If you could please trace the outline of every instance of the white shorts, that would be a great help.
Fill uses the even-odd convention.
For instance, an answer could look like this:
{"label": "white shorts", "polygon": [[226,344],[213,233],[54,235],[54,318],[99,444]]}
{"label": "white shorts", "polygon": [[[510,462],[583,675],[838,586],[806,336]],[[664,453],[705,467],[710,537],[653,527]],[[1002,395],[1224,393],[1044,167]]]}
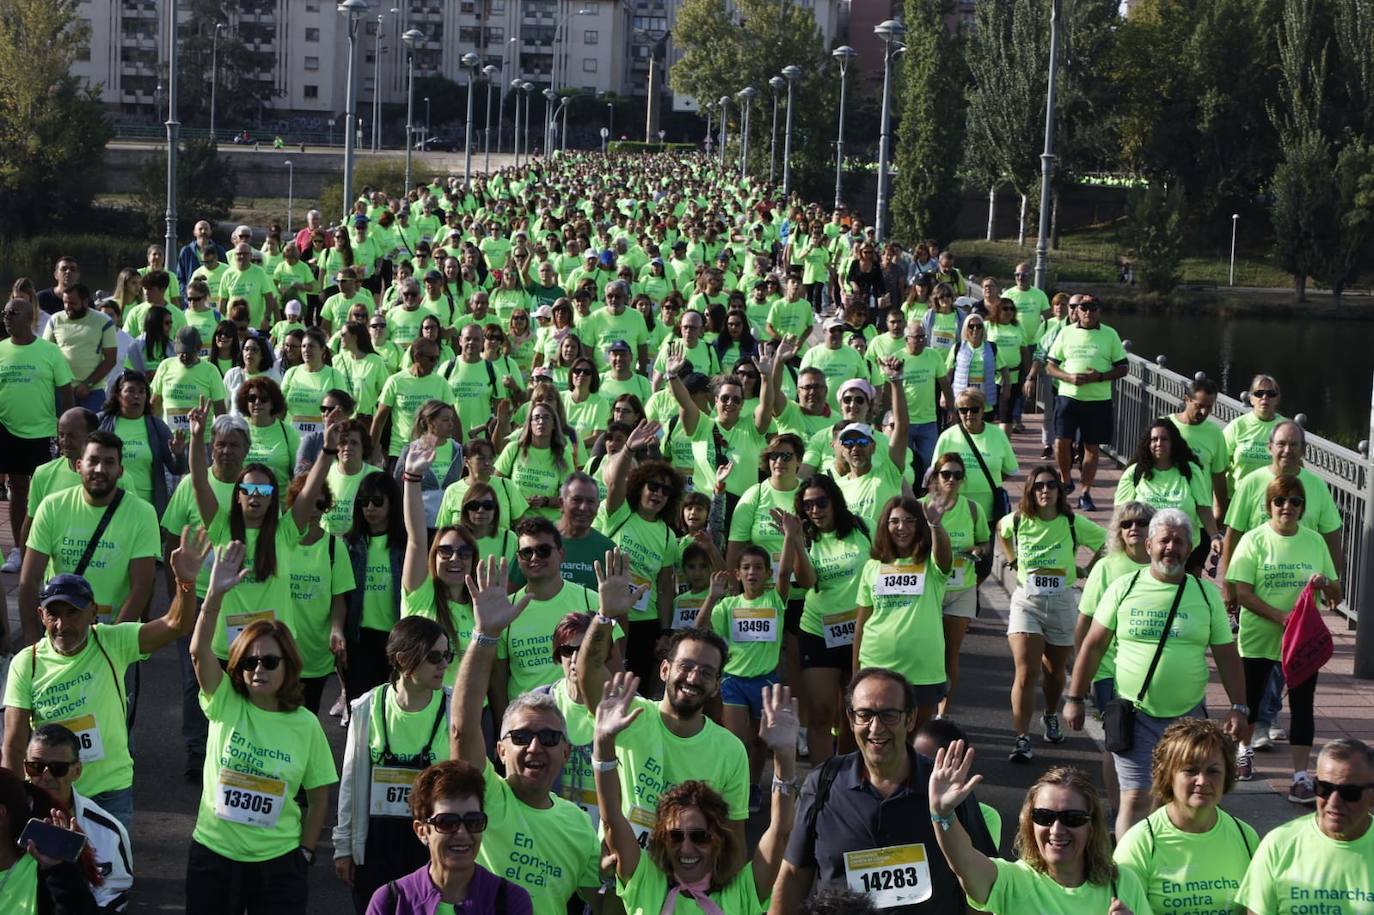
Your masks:
{"label": "white shorts", "polygon": [[1026,633],[1042,636],[1048,645],[1061,647],[1073,645],[1079,595],[1076,588],[1069,588],[1052,595],[1026,595],[1024,587],[1018,586],[1010,598],[1008,634]]}
{"label": "white shorts", "polygon": [[944,616],[972,620],[976,618],[978,604],[977,597],[977,586],[959,590],[947,590],[944,596],[942,609]]}

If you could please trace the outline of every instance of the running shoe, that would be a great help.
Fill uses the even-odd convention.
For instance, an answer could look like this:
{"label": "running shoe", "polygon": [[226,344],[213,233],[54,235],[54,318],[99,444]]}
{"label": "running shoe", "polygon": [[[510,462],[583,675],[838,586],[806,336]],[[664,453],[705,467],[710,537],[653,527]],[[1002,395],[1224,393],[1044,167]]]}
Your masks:
{"label": "running shoe", "polygon": [[1290,802],[1303,805],[1315,805],[1316,795],[1314,785],[1310,775],[1306,771],[1297,775],[1291,784],[1288,796]]}
{"label": "running shoe", "polygon": [[1016,737],[1013,750],[1009,755],[1009,762],[1017,764],[1028,764],[1033,757],[1029,735],[1022,734]]}
{"label": "running shoe", "polygon": [[1063,742],[1065,737],[1062,731],[1058,714],[1047,713],[1042,715],[1042,720],[1044,727],[1044,735],[1047,742],[1053,744],[1058,744]]}
{"label": "running shoe", "polygon": [[1243,751],[1245,752],[1238,752],[1236,763],[1236,777],[1238,781],[1250,781],[1254,778],[1253,757],[1253,752]]}

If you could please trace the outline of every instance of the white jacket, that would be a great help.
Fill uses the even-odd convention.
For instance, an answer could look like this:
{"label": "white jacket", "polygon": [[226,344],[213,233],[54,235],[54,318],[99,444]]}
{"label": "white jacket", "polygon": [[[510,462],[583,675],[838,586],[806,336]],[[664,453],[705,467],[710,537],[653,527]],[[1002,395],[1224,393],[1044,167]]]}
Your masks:
{"label": "white jacket", "polygon": [[[337,823],[331,832],[336,858],[351,857],[355,865],[364,865],[369,818],[371,772],[370,729],[374,697],[381,697],[388,684],[370,689],[351,704],[349,725],[338,791]],[[434,739],[447,742],[449,730],[448,724],[452,693],[451,688],[443,687],[443,723]]]}
{"label": "white jacket", "polygon": [[97,905],[108,911],[123,912],[128,902],[128,893],[133,883],[131,842],[123,824],[94,802],[72,790],[74,817],[86,836],[95,858],[98,870],[104,878],[103,885],[92,890]]}

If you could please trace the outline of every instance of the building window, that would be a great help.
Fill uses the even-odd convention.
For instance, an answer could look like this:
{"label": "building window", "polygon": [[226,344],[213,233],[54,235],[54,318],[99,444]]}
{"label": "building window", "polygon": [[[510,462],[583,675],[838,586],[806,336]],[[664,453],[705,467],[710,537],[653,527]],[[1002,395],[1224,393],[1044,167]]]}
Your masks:
{"label": "building window", "polygon": [[599,35],[598,30],[584,30],[584,36],[583,41],[584,45],[594,45],[598,43]]}
{"label": "building window", "polygon": [[373,52],[369,51],[365,53],[365,61],[364,61],[366,65],[373,65],[375,61],[375,56]]}
{"label": "building window", "polygon": [[504,31],[504,27],[488,27],[486,30],[486,44],[489,45],[502,43],[505,39]]}
{"label": "building window", "polygon": [[370,21],[365,22],[365,35],[371,37],[376,35],[378,24],[374,19]]}
{"label": "building window", "polygon": [[598,61],[594,58],[584,58],[582,68],[584,73],[593,73],[597,72],[598,66],[597,68]]}
{"label": "building window", "polygon": [[320,39],[320,32],[319,28],[305,28],[305,41],[308,42],[318,43]]}
{"label": "building window", "polygon": [[370,93],[373,92],[375,88],[375,80],[370,76],[364,79],[363,91]]}
{"label": "building window", "polygon": [[490,0],[488,7],[489,14],[505,14],[505,0]]}
{"label": "building window", "polygon": [[307,71],[318,71],[320,66],[320,61],[319,57],[314,57],[308,56],[304,58],[304,69]]}
{"label": "building window", "polygon": [[309,99],[318,99],[319,94],[317,85],[306,84],[303,88],[304,92],[304,98]]}
{"label": "building window", "polygon": [[319,0],[305,0],[304,7],[306,12],[319,12],[320,8]]}
{"label": "building window", "polygon": [[459,39],[460,43],[471,45],[477,45],[480,41],[480,29],[475,26],[459,26]]}

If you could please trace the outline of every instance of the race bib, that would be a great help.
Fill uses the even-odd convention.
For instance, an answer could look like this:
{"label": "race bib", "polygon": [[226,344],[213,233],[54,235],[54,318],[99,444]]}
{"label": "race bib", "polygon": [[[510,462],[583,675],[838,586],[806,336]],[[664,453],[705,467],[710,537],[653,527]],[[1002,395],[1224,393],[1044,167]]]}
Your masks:
{"label": "race bib", "polygon": [[410,818],[412,814],[408,803],[411,789],[421,770],[407,768],[378,766],[371,769],[370,803],[369,807],[371,816]]}
{"label": "race bib", "polygon": [[836,648],[849,646],[853,644],[855,635],[857,618],[857,609],[825,615],[822,618],[822,630],[827,648]]}
{"label": "race bib", "polygon": [[85,715],[74,719],[64,721],[59,723],[74,733],[80,743],[79,759],[84,765],[104,759],[103,743],[97,722],[94,715]]}
{"label": "race bib", "polygon": [[640,806],[633,806],[630,810],[627,818],[629,821],[637,842],[642,850],[647,848],[650,834],[656,822],[656,812]]}
{"label": "race bib", "polygon": [[900,566],[884,564],[879,567],[877,579],[873,588],[873,593],[878,596],[918,596],[924,593],[925,579],[925,563],[914,566]]}
{"label": "race bib", "polygon": [[190,429],[189,409],[167,409],[165,416],[165,420],[170,429],[174,433],[180,431],[189,433]]}
{"label": "race bib", "polygon": [[877,908],[889,908],[920,903],[931,898],[933,888],[924,844],[920,843],[844,853],[848,889],[867,895]]}
{"label": "race bib", "polygon": [[632,590],[638,588],[645,587],[646,589],[633,606],[634,611],[645,611],[649,609],[649,602],[654,590],[650,586],[651,582],[647,579],[635,574],[631,573],[630,577]]}
{"label": "race bib", "polygon": [[270,829],[276,825],[286,800],[286,784],[281,780],[221,768],[216,792],[215,813],[221,819],[242,825]]}
{"label": "race bib", "polygon": [[777,629],[778,615],[776,610],[771,607],[760,608],[736,609],[732,612],[732,628],[733,640],[739,642],[777,642]]}
{"label": "race bib", "polygon": [[931,346],[940,349],[950,349],[954,344],[955,336],[953,331],[947,330],[934,330],[931,335]]}
{"label": "race bib", "polygon": [[272,621],[276,619],[275,612],[271,610],[263,610],[251,612],[225,615],[226,639],[231,646],[237,638],[249,625],[258,620],[265,620]]}
{"label": "race bib", "polygon": [[1036,569],[1027,573],[1025,584],[1026,594],[1033,596],[1044,596],[1057,594],[1064,590],[1067,577],[1064,570],[1056,569]]}
{"label": "race bib", "polygon": [[973,559],[963,554],[959,554],[954,559],[948,586],[950,590],[960,590],[969,586],[969,573],[973,567]]}
{"label": "race bib", "polygon": [[702,602],[701,600],[681,600],[675,605],[672,623],[672,628],[676,630],[694,628]]}
{"label": "race bib", "polygon": [[320,431],[323,427],[323,420],[321,416],[297,416],[293,418],[293,425],[301,436]]}

